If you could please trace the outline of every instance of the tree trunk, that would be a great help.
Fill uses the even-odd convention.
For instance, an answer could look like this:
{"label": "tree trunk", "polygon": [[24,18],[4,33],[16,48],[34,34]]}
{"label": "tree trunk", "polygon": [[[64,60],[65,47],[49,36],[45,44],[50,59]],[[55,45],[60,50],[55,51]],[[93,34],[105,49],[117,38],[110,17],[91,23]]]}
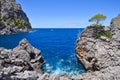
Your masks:
{"label": "tree trunk", "polygon": [[99,20],[97,18],[96,23],[97,24],[99,24]]}

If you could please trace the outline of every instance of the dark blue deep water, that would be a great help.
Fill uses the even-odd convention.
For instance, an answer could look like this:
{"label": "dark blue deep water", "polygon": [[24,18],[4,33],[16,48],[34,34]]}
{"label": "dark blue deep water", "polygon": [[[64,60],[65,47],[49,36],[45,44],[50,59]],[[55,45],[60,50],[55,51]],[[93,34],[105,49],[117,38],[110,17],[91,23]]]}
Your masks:
{"label": "dark blue deep water", "polygon": [[27,38],[30,43],[35,47],[41,50],[41,55],[43,56],[46,63],[46,64],[42,65],[44,66],[42,67],[45,72],[59,74],[63,74],[65,73],[69,75],[76,75],[81,73],[85,71],[85,70],[81,63],[79,62],[78,61],[75,55],[75,46],[76,40],[78,36],[78,34],[82,32],[83,29],[36,29],[32,32],[26,33],[13,34],[7,35],[1,35],[0,38],[0,47],[4,47],[9,49],[14,47],[17,46],[19,41],[24,38]]}

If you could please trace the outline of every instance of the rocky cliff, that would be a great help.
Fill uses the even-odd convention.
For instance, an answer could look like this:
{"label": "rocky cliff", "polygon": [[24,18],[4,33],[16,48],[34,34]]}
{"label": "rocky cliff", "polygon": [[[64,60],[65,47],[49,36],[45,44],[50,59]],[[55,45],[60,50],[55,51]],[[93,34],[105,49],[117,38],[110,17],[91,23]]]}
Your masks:
{"label": "rocky cliff", "polygon": [[118,16],[112,19],[111,24],[112,27],[120,27],[120,13]]}
{"label": "rocky cliff", "polygon": [[12,49],[8,49],[10,50],[4,48],[0,48],[0,80],[24,80],[22,79],[26,80],[24,79],[32,80],[36,80],[40,75],[41,74],[43,73],[41,69],[42,64],[44,64],[44,62],[43,58],[40,54],[40,50],[37,49],[31,46],[31,44],[25,39],[23,39],[16,48]]}
{"label": "rocky cliff", "polygon": [[[88,71],[77,76],[74,75],[68,76],[64,74],[65,75],[52,74],[44,73],[41,68],[41,67],[44,63],[45,62],[43,58],[40,54],[41,53],[40,50],[37,49],[33,47],[32,46],[26,39],[24,39],[20,41],[18,46],[12,49],[10,49],[0,48],[0,80],[119,80],[120,78],[120,66],[119,64],[120,56],[118,52],[119,52],[119,42],[118,44],[119,38],[117,35],[118,35],[119,31],[118,29],[112,30],[111,30],[113,35],[112,39],[111,39],[104,37],[100,37],[96,39],[95,34],[94,36],[90,36],[93,34],[96,27],[87,27],[83,32],[81,36],[83,36],[81,37],[79,37],[77,42],[76,49],[77,55]],[[83,37],[84,38],[81,40],[80,39]],[[96,43],[91,44],[93,43],[91,42],[95,42]],[[79,46],[82,45],[83,45],[83,47]],[[108,45],[112,45],[113,46],[108,46]],[[100,28],[99,28],[100,30],[102,29]],[[88,36],[87,37],[87,38],[84,37]],[[95,37],[94,38],[94,39],[91,38]],[[101,44],[96,44],[99,43]],[[91,51],[93,50],[94,52]],[[107,30],[109,30],[108,28]],[[114,33],[115,31],[116,33]],[[115,35],[113,34],[117,34]],[[93,46],[91,46],[92,44]],[[110,43],[111,42],[113,43]]]}
{"label": "rocky cliff", "polygon": [[27,32],[32,30],[31,25],[27,16],[23,10],[22,11],[21,5],[16,3],[16,0],[0,0],[0,34],[7,34],[21,32]]}
{"label": "rocky cliff", "polygon": [[41,68],[42,64],[45,62],[40,54],[40,50],[37,49],[31,46],[31,44],[25,39],[24,39],[18,43],[20,44],[15,48],[11,49],[0,48],[0,80],[120,80],[120,37],[120,29],[119,25],[115,24],[117,18],[117,22],[119,20],[119,16],[113,19],[112,19],[110,27],[99,26],[88,26],[80,35],[77,40],[76,47],[76,54],[78,58],[83,64],[87,70],[87,72],[85,73],[83,73],[77,76],[73,75],[69,76],[65,75],[61,75],[44,73]]}
{"label": "rocky cliff", "polygon": [[91,72],[84,73],[82,77],[86,80],[120,80],[120,62],[120,24],[119,26],[120,20],[120,14],[119,16],[113,19],[112,19],[110,27],[106,27],[90,26],[87,27],[78,38],[76,45],[76,54],[78,58],[83,64],[87,70]]}

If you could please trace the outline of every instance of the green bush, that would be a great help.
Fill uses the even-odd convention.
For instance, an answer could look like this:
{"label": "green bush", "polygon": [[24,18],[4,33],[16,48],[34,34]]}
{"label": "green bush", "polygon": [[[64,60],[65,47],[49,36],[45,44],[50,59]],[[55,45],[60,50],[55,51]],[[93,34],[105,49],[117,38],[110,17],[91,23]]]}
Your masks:
{"label": "green bush", "polygon": [[0,26],[5,26],[5,23],[0,21]]}
{"label": "green bush", "polygon": [[11,19],[11,21],[10,19],[8,23],[14,23],[16,27],[17,26],[19,28],[23,28],[24,26],[23,27],[23,22],[17,19]]}
{"label": "green bush", "polygon": [[9,19],[11,20],[8,20],[7,24],[9,24],[14,23],[14,19]]}
{"label": "green bush", "polygon": [[13,23],[13,25],[14,23],[16,27],[17,26],[19,28],[24,28],[24,26],[30,26],[30,23],[29,22],[25,22],[21,20],[15,19],[9,19],[9,21],[7,23],[8,25]]}
{"label": "green bush", "polygon": [[110,39],[112,39],[112,35],[111,31],[103,31],[96,34],[97,39],[98,38],[102,36],[104,36]]}
{"label": "green bush", "polygon": [[16,27],[17,26],[19,28],[24,28],[24,23],[21,21],[17,19],[10,19],[8,22],[8,24],[14,23]]}
{"label": "green bush", "polygon": [[18,20],[14,20],[14,22],[16,26],[19,25],[20,21]]}
{"label": "green bush", "polygon": [[91,24],[93,25],[89,25],[92,26],[100,27],[104,28],[105,26],[101,24]]}
{"label": "green bush", "polygon": [[25,27],[26,26],[30,26],[30,23],[28,22],[24,22]]}
{"label": "green bush", "polygon": [[24,23],[23,22],[19,20],[15,20],[15,25],[19,27],[17,28],[24,28]]}
{"label": "green bush", "polygon": [[2,19],[5,20],[9,18],[7,16],[3,16]]}
{"label": "green bush", "polygon": [[17,26],[19,27],[17,28],[24,28],[23,23],[19,23]]}

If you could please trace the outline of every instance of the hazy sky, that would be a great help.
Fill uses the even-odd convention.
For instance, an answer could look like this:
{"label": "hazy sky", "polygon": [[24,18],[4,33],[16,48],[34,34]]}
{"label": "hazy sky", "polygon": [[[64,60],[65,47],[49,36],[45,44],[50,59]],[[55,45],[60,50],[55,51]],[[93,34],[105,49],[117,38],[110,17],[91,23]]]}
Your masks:
{"label": "hazy sky", "polygon": [[81,28],[85,27],[90,24],[93,24],[89,22],[88,23],[88,19],[92,17],[94,15],[98,13],[101,13],[107,16],[107,19],[103,22],[102,23],[106,25],[109,25],[112,18],[116,16],[120,13],[120,0],[17,0],[17,2],[21,4],[24,11],[27,15],[28,16],[33,28],[66,28]]}

